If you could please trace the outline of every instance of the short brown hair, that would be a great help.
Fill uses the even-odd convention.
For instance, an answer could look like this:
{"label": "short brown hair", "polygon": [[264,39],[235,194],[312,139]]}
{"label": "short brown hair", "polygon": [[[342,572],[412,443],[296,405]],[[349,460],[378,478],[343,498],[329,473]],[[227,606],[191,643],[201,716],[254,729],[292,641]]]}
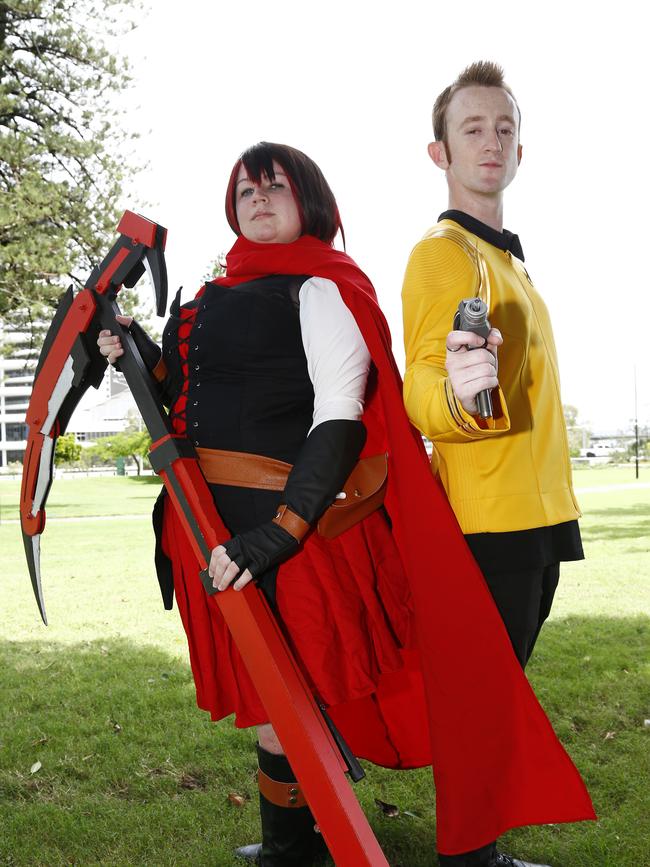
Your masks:
{"label": "short brown hair", "polygon": [[258,184],[263,174],[274,181],[273,161],[277,162],[286,174],[297,204],[301,220],[302,234],[309,234],[331,245],[338,231],[344,236],[337,204],[331,189],[317,164],[301,151],[286,145],[261,141],[243,152],[233,167],[227,188],[225,206],[226,216],[230,226],[237,235],[241,234],[236,213],[236,184],[241,165],[245,167],[249,177]]}
{"label": "short brown hair", "polygon": [[521,123],[521,113],[516,99],[510,88],[504,81],[504,73],[502,67],[492,61],[478,61],[468,66],[457,78],[454,82],[440,93],[435,102],[432,115],[434,135],[436,140],[446,142],[446,112],[453,95],[460,89],[471,86],[499,87],[506,91],[513,99],[519,115],[519,127]]}

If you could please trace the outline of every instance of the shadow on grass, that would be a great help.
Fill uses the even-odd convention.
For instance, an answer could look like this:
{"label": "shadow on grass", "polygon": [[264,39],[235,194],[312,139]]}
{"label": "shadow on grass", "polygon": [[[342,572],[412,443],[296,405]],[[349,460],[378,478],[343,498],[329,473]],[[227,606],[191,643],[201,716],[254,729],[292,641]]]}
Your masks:
{"label": "shadow on grass", "polygon": [[[126,640],[102,639],[70,646],[31,642],[0,642],[4,713],[0,719],[0,865],[82,864],[233,865],[232,848],[259,837],[256,799],[254,733],[237,731],[228,720],[215,726],[195,707],[194,688],[187,666],[156,648],[136,646]],[[642,721],[648,717],[650,618],[573,618],[546,625],[528,674],[556,729],[585,777],[602,821],[573,826],[520,829],[507,835],[506,850],[557,867],[622,867],[641,864],[648,847],[646,818],[650,809],[644,781],[649,776],[648,735]],[[396,773],[368,766],[368,778],[355,789],[393,867],[423,867],[434,864],[433,797],[430,770]],[[379,813],[374,797],[398,805],[401,815],[391,819]],[[244,797],[240,807],[228,797],[233,793]]]}
{"label": "shadow on grass", "polygon": [[610,541],[629,538],[647,540],[650,535],[650,504],[639,503],[635,505],[623,508],[612,508],[597,510],[589,510],[587,517],[589,521],[584,521],[581,526],[581,533],[584,540],[588,542],[595,541]]}

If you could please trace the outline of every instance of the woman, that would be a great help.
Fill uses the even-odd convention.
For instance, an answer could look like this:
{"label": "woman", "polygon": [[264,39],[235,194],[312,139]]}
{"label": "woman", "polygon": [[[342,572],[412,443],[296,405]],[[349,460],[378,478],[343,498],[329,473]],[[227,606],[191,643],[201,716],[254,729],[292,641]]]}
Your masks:
{"label": "woman", "polygon": [[[240,589],[254,577],[270,601],[321,700],[332,707],[374,694],[381,675],[403,668],[401,649],[412,632],[410,594],[385,516],[377,511],[347,533],[344,542],[308,532],[339,493],[364,448],[366,429],[361,420],[371,360],[361,332],[332,279],[310,276],[307,261],[304,275],[265,276],[231,285],[228,279],[206,284],[194,301],[181,307],[176,300],[164,332],[165,385],[176,433],[186,433],[197,449],[221,515],[234,538],[213,551],[209,571],[218,590]],[[327,249],[342,226],[333,194],[317,166],[299,151],[278,145],[259,144],[246,151],[234,166],[228,186],[226,210],[230,225],[241,238],[229,259],[228,276],[235,269],[233,256],[250,256],[255,244],[276,251],[306,235]],[[258,725],[260,770],[274,780],[295,780],[215,603],[198,582],[195,560],[171,509],[165,511],[163,546],[172,559],[176,596],[187,634],[199,705],[217,719],[234,712],[238,726]],[[320,840],[307,808],[287,810],[261,796],[265,864],[307,864]],[[282,491],[219,484],[214,450],[260,455],[294,466]],[[97,342],[112,363],[120,356],[119,338],[103,333]],[[430,762],[423,710],[419,749],[408,765]],[[281,504],[288,507],[282,519],[274,519]],[[285,838],[290,834],[294,839],[289,852]]]}
{"label": "woman", "polygon": [[[335,199],[319,168],[304,154],[287,146],[261,143],[245,151],[232,170],[226,197],[226,214],[238,240],[228,255],[226,276],[207,284],[189,305],[175,301],[164,333],[162,357],[137,327],[130,327],[168,396],[175,431],[193,441],[220,513],[233,538],[213,550],[209,568],[215,588],[239,590],[252,579],[263,589],[309,682],[356,753],[388,767],[415,767],[434,762],[438,785],[438,838],[441,851],[462,852],[495,838],[510,821],[520,825],[528,807],[536,822],[580,818],[587,810],[580,779],[552,735],[540,730],[518,738],[522,712],[536,719],[544,714],[530,695],[493,606],[437,483],[431,478],[421,440],[408,423],[401,402],[401,382],[390,351],[390,336],[369,281],[348,256],[333,249],[332,242],[342,227]],[[197,563],[171,508],[165,506],[162,544],[173,566],[174,589],[188,640],[199,705],[217,719],[234,712],[237,726],[258,725],[263,844],[241,852],[268,867],[311,864],[322,847],[308,807],[290,808],[273,803],[273,781],[296,781],[214,601],[199,582]],[[316,528],[360,458],[388,454],[390,466],[384,508],[377,508],[333,538],[326,538]],[[517,792],[516,810],[492,791],[495,756],[517,770],[552,766],[566,794],[558,800],[556,775],[551,791]],[[488,701],[513,707],[482,741],[473,729],[474,706]],[[119,339],[102,331],[97,344],[112,363],[122,354]],[[490,795],[465,817],[464,795],[472,787]],[[265,478],[278,470],[283,480],[272,489],[251,484],[251,472]],[[540,815],[539,801],[547,795],[554,808]],[[233,479],[232,454],[246,469]]]}

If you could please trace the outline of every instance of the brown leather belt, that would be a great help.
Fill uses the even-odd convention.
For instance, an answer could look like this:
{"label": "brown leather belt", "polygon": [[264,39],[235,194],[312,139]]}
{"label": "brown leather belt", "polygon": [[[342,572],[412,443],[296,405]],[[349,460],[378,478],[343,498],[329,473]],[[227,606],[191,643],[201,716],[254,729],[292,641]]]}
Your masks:
{"label": "brown leather belt", "polygon": [[[326,538],[334,538],[380,507],[383,502],[387,478],[387,454],[379,454],[359,460],[333,504],[321,516],[317,525],[318,534]],[[292,465],[276,459],[254,454],[196,447],[196,451],[203,474],[209,483],[276,491],[284,491]],[[300,543],[311,526],[284,504],[280,503],[274,522],[280,525]]]}
{"label": "brown leather belt", "polygon": [[279,491],[283,491],[292,465],[288,463],[268,457],[254,454],[196,447],[196,450],[204,476],[209,483]]}

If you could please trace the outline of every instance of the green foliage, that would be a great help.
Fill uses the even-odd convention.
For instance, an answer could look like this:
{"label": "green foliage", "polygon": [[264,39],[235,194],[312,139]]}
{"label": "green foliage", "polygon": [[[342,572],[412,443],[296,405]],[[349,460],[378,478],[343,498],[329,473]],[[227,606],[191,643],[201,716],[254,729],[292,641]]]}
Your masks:
{"label": "green foliage", "polygon": [[79,460],[82,452],[82,446],[75,441],[74,433],[61,435],[57,440],[55,448],[55,464],[75,463]]}
{"label": "green foliage", "polygon": [[[639,460],[643,460],[650,456],[650,427],[646,425],[638,425],[638,454]],[[634,461],[637,453],[637,444],[633,438],[627,442],[627,449],[621,459],[623,460]],[[632,423],[631,430],[634,431],[634,426]]]}
{"label": "green foliage", "polygon": [[130,0],[0,0],[0,318],[29,336],[32,349],[37,349],[43,323],[49,323],[55,303],[68,283],[82,285],[93,264],[104,256],[119,217],[118,201],[124,181],[133,173],[124,163],[125,145],[133,136],[120,129],[110,100],[128,84],[127,63],[114,57],[103,42],[130,26],[119,19],[128,11]]}
{"label": "green foliage", "polygon": [[95,445],[87,450],[98,456],[103,463],[112,463],[118,458],[133,458],[138,468],[138,475],[142,473],[144,459],[148,454],[151,444],[151,437],[147,431],[128,430],[121,433],[99,439]]}
{"label": "green foliage", "polygon": [[202,279],[205,282],[209,282],[226,274],[226,264],[225,253],[220,253],[217,258],[210,262]]}

